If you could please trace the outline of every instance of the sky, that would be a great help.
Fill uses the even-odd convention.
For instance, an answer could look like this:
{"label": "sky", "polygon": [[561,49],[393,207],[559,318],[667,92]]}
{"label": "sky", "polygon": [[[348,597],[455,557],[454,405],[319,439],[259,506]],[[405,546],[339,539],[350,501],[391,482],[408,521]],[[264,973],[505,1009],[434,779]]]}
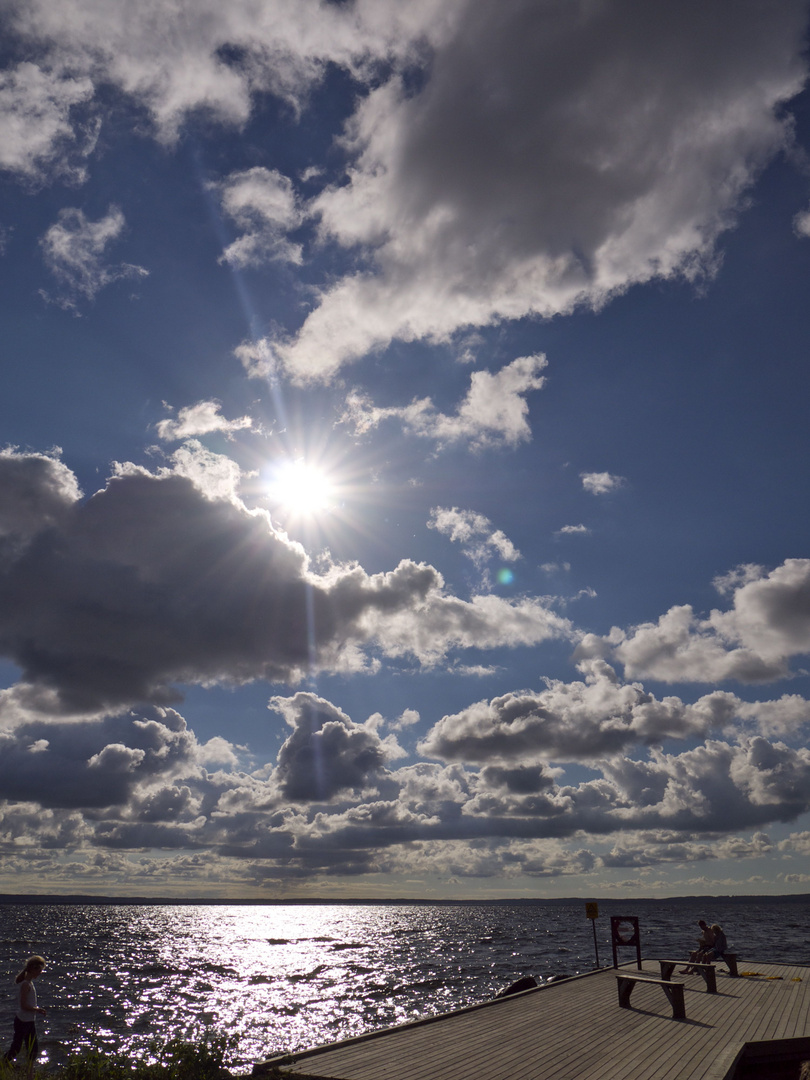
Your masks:
{"label": "sky", "polygon": [[194,898],[411,898],[606,897],[810,892],[810,373],[810,112],[806,2],[780,0],[271,0],[0,0],[0,891]]}

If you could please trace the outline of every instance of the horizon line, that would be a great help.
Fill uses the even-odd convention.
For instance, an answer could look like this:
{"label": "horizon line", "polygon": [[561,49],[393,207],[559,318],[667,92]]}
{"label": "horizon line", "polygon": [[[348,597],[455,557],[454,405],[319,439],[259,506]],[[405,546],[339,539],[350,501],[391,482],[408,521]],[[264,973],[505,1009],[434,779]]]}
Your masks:
{"label": "horizon line", "polygon": [[0,893],[0,905],[19,904],[78,904],[160,906],[181,905],[216,906],[233,905],[244,906],[303,905],[409,905],[503,905],[552,906],[593,903],[609,905],[640,903],[700,902],[705,901],[734,903],[757,902],[810,902],[810,893],[758,894],[675,894],[664,896],[601,897],[593,895],[562,897],[502,897],[490,898],[462,897],[444,898],[422,897],[303,897],[251,898],[217,897],[125,896],[73,893]]}

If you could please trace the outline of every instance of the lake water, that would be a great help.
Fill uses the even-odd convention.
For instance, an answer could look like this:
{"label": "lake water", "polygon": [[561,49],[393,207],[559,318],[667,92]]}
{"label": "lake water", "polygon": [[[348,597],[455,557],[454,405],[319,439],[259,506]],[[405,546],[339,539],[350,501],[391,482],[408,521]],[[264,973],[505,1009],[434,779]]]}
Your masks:
{"label": "lake water", "polygon": [[[277,1053],[290,1052],[483,1001],[525,974],[540,982],[589,970],[596,966],[593,927],[580,902],[571,905],[493,904],[68,905],[0,905],[0,969],[7,972],[5,1001],[6,1033],[10,1036],[14,1004],[14,976],[30,953],[44,954],[49,966],[37,983],[40,1004],[49,1008],[48,1019],[39,1023],[43,1061],[56,1062],[87,1045],[141,1054],[150,1037],[162,1040],[208,1028],[240,1034],[235,1070],[249,1072],[252,1063]],[[640,919],[643,955],[682,956],[692,947],[698,917],[722,924],[742,963],[790,961],[810,965],[810,902],[743,902],[734,900],[705,902],[613,902],[601,905],[596,927],[600,966],[610,966],[609,915],[635,915]],[[631,949],[618,959],[635,959]]]}

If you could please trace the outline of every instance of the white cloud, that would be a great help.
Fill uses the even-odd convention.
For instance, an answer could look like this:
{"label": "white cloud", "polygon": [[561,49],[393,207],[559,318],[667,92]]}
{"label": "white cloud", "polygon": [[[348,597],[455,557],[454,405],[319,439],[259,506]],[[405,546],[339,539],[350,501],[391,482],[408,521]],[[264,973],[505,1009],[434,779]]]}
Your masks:
{"label": "white cloud", "polygon": [[269,343],[265,338],[257,340],[244,341],[234,349],[234,354],[242,364],[249,378],[273,379],[277,372],[277,367],[274,355]]}
{"label": "white cloud", "polygon": [[810,832],[806,831],[796,833],[792,833],[778,844],[779,850],[800,855],[810,855]]}
{"label": "white cloud", "polygon": [[[38,717],[33,713],[0,736],[0,790],[5,800],[33,802],[54,809],[126,807],[134,800],[152,798],[178,778],[203,777],[202,762],[206,755],[182,717],[172,709],[149,708],[96,720],[68,721],[57,718]],[[39,752],[31,754],[32,739]]]}
{"label": "white cloud", "polygon": [[[716,266],[715,240],[733,222],[746,190],[766,162],[790,141],[790,124],[779,108],[800,90],[807,72],[802,50],[807,10],[801,0],[774,0],[765,11],[755,0],[739,0],[731,20],[721,0],[692,0],[676,8],[616,0],[587,9],[526,0],[495,6],[464,0],[361,0],[349,6],[306,0],[235,0],[225,5],[203,0],[181,14],[116,0],[32,0],[9,8],[9,29],[39,61],[18,65],[4,81],[7,166],[31,176],[44,164],[75,170],[77,126],[69,110],[89,103],[97,85],[108,84],[148,111],[159,139],[172,143],[189,113],[203,110],[220,122],[240,127],[249,119],[256,95],[271,92],[299,111],[331,62],[351,72],[361,89],[341,143],[348,159],[347,175],[308,204],[325,240],[363,254],[366,267],[328,284],[295,339],[274,342],[275,359],[296,379],[330,378],[346,363],[394,339],[448,340],[462,330],[526,316],[551,316],[582,304],[597,306],[633,283],[681,275],[692,279]],[[281,234],[298,220],[292,191],[278,174],[251,168],[225,181],[223,196],[244,232],[226,255],[239,266],[299,253]],[[416,69],[425,77],[417,86],[402,74]]]}
{"label": "white cloud", "polygon": [[790,141],[790,122],[779,116],[779,106],[800,91],[807,71],[802,53],[806,12],[799,0],[784,0],[765,9],[751,0],[736,5],[733,21],[719,0],[668,7],[621,0],[588,8],[515,0],[506,6],[468,3],[433,51],[424,84],[414,93],[396,73],[361,100],[342,143],[352,158],[347,180],[324,191],[313,203],[324,237],[348,248],[363,247],[374,259],[373,269],[349,275],[326,289],[294,340],[276,342],[276,358],[297,378],[329,378],[343,365],[394,339],[447,340],[460,329],[531,315],[550,316],[582,304],[597,306],[634,283],[680,275],[692,279],[715,268],[715,238],[732,224],[746,189],[767,160]]}
{"label": "white cloud", "polygon": [[300,264],[302,260],[302,247],[287,240],[285,234],[299,225],[303,218],[290,180],[275,170],[255,167],[248,170],[231,174],[222,182],[214,186],[220,193],[223,210],[242,231],[242,235],[225,248],[221,260],[240,268],[262,265],[267,262],[277,260]]}
{"label": "white cloud", "polygon": [[733,608],[727,611],[713,610],[706,619],[697,616],[690,605],[674,606],[655,623],[646,623],[625,632],[615,628],[608,638],[586,637],[579,647],[579,656],[611,654],[624,665],[627,678],[645,677],[670,682],[719,682],[732,679],[750,683],[770,681],[790,676],[789,660],[810,653],[810,559],[789,559],[770,573],[759,567],[745,566],[717,580],[722,594],[733,594]]}
{"label": "white cloud", "polygon": [[764,576],[766,572],[765,568],[756,564],[743,564],[722,575],[717,575],[713,581],[713,586],[720,595],[724,596],[733,594],[737,588],[750,582],[758,580]]}
{"label": "white cloud", "polygon": [[747,648],[731,647],[729,641],[719,636],[707,620],[702,620],[695,615],[690,605],[682,605],[672,608],[655,623],[646,623],[634,628],[614,651],[615,658],[624,664],[626,675],[631,678],[646,677],[667,681],[721,682],[732,679],[747,682],[767,681],[785,676],[787,672],[783,662],[765,662],[761,656]]}
{"label": "white cloud", "polygon": [[593,495],[600,495],[612,492],[623,486],[626,482],[623,477],[611,474],[607,472],[592,472],[590,473],[580,473],[580,477],[582,481],[584,489]]}
{"label": "white cloud", "polygon": [[[491,700],[474,703],[460,713],[443,717],[419,745],[419,752],[429,757],[470,763],[592,760],[626,752],[632,747],[675,738],[700,737],[730,725],[742,704],[732,695],[710,694],[691,705],[674,696],[657,699],[639,684],[622,684],[609,664],[591,660],[580,664],[586,680],[569,683],[546,679],[546,690],[513,692]],[[758,705],[751,705],[747,716],[756,718]],[[806,701],[802,718],[810,719]]]}
{"label": "white cloud", "polygon": [[[209,499],[230,501],[237,506],[242,506],[238,494],[242,473],[237,464],[225,455],[215,453],[202,446],[196,439],[190,439],[171,454],[172,466],[160,469],[157,475],[167,478],[174,476],[184,477],[191,481],[195,489]],[[127,464],[114,463],[114,476],[145,475],[149,474]]]}
{"label": "white cloud", "polygon": [[[430,398],[414,399],[408,406],[376,408],[366,395],[358,393],[348,396],[342,421],[361,434],[391,419],[398,421],[407,433],[435,441],[439,448],[458,442],[468,442],[476,450],[503,445],[513,447],[530,440],[531,432],[528,422],[528,406],[525,395],[544,386],[546,378],[539,373],[548,365],[544,355],[535,355],[516,359],[494,374],[482,370],[473,372],[470,379],[470,388],[454,416],[438,413]],[[265,355],[269,347],[265,343]]]}
{"label": "white cloud", "polygon": [[789,559],[768,574],[764,572],[758,577],[748,576],[735,592],[733,610],[726,612],[712,611],[708,622],[719,636],[727,640],[738,641],[771,663],[778,663],[791,657],[810,653],[810,559]]}
{"label": "white cloud", "polygon": [[[349,8],[313,0],[268,0],[258,6],[250,0],[232,0],[227,4],[201,0],[179,9],[127,0],[63,0],[58,5],[42,0],[7,5],[8,32],[18,35],[27,48],[40,54],[42,72],[74,72],[86,96],[88,85],[111,84],[147,111],[157,136],[165,143],[173,144],[188,113],[203,110],[220,123],[241,127],[250,116],[254,96],[270,91],[298,112],[305,104],[308,91],[320,80],[329,61],[339,64],[359,78],[374,75],[379,59],[406,61],[426,39],[439,39],[456,6],[444,0],[421,0],[405,6],[383,0],[360,0]],[[45,149],[55,155],[59,146]],[[64,113],[56,112],[64,125]]]}
{"label": "white cloud", "polygon": [[802,696],[786,694],[775,700],[752,702],[735,701],[735,713],[743,723],[749,722],[754,724],[759,732],[766,736],[793,736],[810,723],[810,702]]}
{"label": "white cloud", "polygon": [[389,725],[395,731],[401,731],[413,726],[420,721],[420,715],[415,709],[406,709],[399,717]]}
{"label": "white cloud", "polygon": [[559,536],[570,535],[589,535],[591,531],[588,527],[580,523],[577,525],[567,525],[556,531],[555,535]]}
{"label": "white cloud", "polygon": [[29,61],[0,73],[0,168],[8,170],[30,181],[41,181],[50,173],[56,173],[69,181],[80,182],[86,178],[86,158],[93,151],[99,126],[91,121],[80,127],[71,120],[72,107],[88,101],[93,96],[93,84],[86,75],[76,77],[40,67]]}
{"label": "white cloud", "polygon": [[57,222],[46,231],[40,242],[46,264],[61,286],[55,302],[66,308],[74,308],[80,296],[92,300],[99,290],[118,280],[146,276],[149,272],[142,267],[125,263],[114,266],[105,264],[104,257],[107,246],[119,238],[125,226],[125,219],[119,208],[111,205],[106,216],[94,222],[88,220],[80,209],[67,208],[60,211]]}
{"label": "white cloud", "polygon": [[176,419],[168,419],[158,422],[156,428],[160,438],[167,441],[181,440],[214,432],[220,432],[229,435],[238,430],[250,429],[252,425],[251,417],[245,416],[229,421],[220,414],[221,404],[217,401],[200,401],[194,405],[181,408]]}
{"label": "white cloud", "polygon": [[805,238],[810,237],[810,210],[806,210],[795,215],[793,222],[794,229],[797,236]]}
{"label": "white cloud", "polygon": [[453,541],[461,544],[465,555],[479,567],[496,555],[503,561],[514,562],[522,557],[519,551],[502,531],[493,529],[490,520],[483,515],[469,510],[465,511],[458,508],[434,507],[431,511],[428,527],[436,530]]}

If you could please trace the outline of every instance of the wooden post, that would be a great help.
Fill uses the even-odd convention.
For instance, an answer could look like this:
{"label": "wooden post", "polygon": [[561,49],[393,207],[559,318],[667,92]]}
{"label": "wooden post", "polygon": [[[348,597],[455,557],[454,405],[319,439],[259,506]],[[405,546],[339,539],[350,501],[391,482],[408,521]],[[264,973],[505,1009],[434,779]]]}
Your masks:
{"label": "wooden post", "polygon": [[596,963],[594,967],[599,968],[598,946],[596,928],[596,920],[598,917],[598,904],[595,902],[586,903],[586,917],[592,921]]}

